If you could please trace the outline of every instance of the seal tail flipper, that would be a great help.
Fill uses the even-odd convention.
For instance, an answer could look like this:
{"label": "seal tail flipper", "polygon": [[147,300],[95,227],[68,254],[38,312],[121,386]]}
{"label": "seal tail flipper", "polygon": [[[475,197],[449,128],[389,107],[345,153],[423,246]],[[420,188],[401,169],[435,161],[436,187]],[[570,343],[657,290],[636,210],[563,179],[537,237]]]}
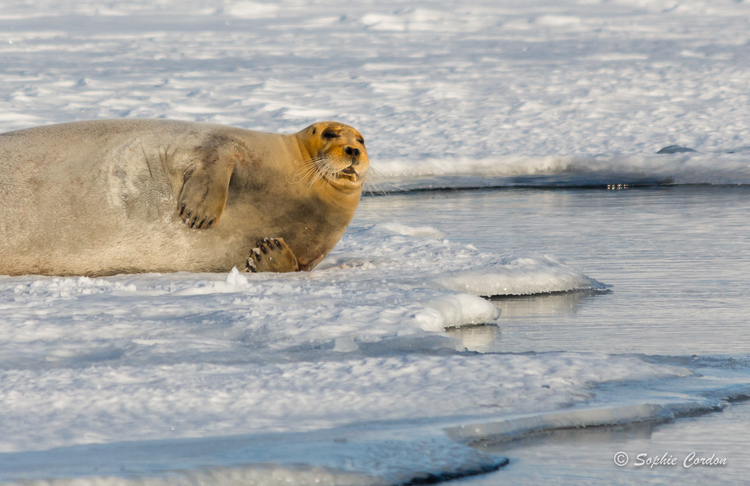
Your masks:
{"label": "seal tail flipper", "polygon": [[282,238],[264,238],[263,240],[259,240],[251,251],[250,257],[248,258],[246,271],[251,272],[274,272],[279,273],[299,271],[299,265],[295,256],[292,251]]}

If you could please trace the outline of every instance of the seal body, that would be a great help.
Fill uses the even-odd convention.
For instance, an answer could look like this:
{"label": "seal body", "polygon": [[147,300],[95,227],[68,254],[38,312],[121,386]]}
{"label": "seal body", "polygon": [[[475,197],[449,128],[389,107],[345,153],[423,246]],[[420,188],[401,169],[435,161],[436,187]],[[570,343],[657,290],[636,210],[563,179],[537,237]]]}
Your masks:
{"label": "seal body", "polygon": [[84,275],[93,276],[148,272],[225,272],[236,266],[243,269],[259,239],[279,238],[293,255],[296,265],[275,271],[310,270],[334,247],[354,215],[368,162],[363,138],[354,128],[333,122],[321,122],[292,135],[272,134],[218,125],[162,120],[103,120],[53,125],[0,134],[0,274]]}

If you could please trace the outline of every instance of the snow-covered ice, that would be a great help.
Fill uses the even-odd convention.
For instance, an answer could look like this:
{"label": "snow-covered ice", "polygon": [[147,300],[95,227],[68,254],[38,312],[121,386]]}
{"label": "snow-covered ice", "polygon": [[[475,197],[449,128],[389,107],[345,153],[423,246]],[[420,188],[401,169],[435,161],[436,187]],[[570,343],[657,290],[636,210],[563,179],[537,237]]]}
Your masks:
{"label": "snow-covered ice", "polygon": [[[370,226],[356,221],[334,251],[313,273],[292,275],[206,274],[137,275],[102,278],[0,277],[0,481],[46,484],[260,484],[280,478],[299,484],[395,484],[432,474],[445,478],[500,466],[503,459],[478,453],[461,442],[567,427],[656,419],[724,406],[728,399],[746,395],[747,373],[708,379],[690,366],[642,356],[594,353],[484,354],[469,352],[444,329],[496,322],[500,310],[482,296],[609,290],[607,284],[563,263],[564,255],[492,253],[446,239],[443,230],[394,220]],[[311,0],[261,1],[140,0],[125,2],[13,0],[0,2],[0,132],[45,124],[95,118],[158,117],[219,123],[274,132],[293,132],[322,119],[336,119],[357,127],[365,137],[374,167],[367,186],[373,192],[466,187],[623,187],[658,184],[750,184],[749,9],[746,2],[723,0],[449,1],[320,3]],[[681,145],[697,152],[655,154],[667,145]],[[474,435],[454,432],[474,424]]]}
{"label": "snow-covered ice", "polygon": [[[3,403],[1,450],[12,451],[93,442],[286,430],[307,430],[372,419],[414,418],[475,412],[483,407],[500,407],[498,389],[520,387],[565,402],[581,390],[555,394],[517,381],[518,375],[543,377],[548,367],[569,367],[569,357],[554,357],[539,370],[531,371],[538,360],[525,357],[488,358],[453,356],[464,347],[444,333],[445,327],[494,323],[501,311],[479,295],[519,292],[530,293],[599,288],[603,285],[557,263],[529,258],[505,260],[451,242],[384,232],[383,225],[364,229],[354,228],[316,272],[284,275],[239,273],[235,268],[228,275],[142,275],[99,278],[6,277],[0,281],[3,318],[0,330]],[[588,366],[576,363],[571,371],[581,387],[597,378],[586,375]],[[620,379],[627,368],[640,366],[627,360],[601,380]],[[470,391],[478,386],[487,389],[488,397]],[[512,376],[513,384],[499,384],[502,376]],[[455,388],[452,402],[446,388]],[[40,423],[31,429],[31,423],[47,415]],[[413,232],[401,224],[399,232]],[[64,411],[54,406],[62,399]],[[503,394],[501,400],[509,399],[515,394]],[[460,403],[472,394],[472,402]]]}
{"label": "snow-covered ice", "polygon": [[[563,156],[617,158],[655,153],[664,146],[678,144],[708,154],[748,152],[748,50],[748,5],[732,0],[505,1],[423,2],[364,1],[330,4],[299,0],[269,3],[234,0],[212,1],[59,2],[48,0],[4,1],[0,15],[0,51],[3,57],[0,127],[3,131],[47,123],[103,117],[164,117],[224,123],[269,131],[293,131],[322,118],[336,118],[362,129],[375,163],[401,160],[420,165],[423,158],[449,164],[488,160],[513,161]],[[555,161],[531,163],[534,171]]]}

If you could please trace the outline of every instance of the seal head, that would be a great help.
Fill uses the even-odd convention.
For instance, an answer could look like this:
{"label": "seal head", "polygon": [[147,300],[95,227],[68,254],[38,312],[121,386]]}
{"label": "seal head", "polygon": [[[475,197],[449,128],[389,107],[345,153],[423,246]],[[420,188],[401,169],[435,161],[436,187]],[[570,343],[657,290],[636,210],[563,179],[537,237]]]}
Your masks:
{"label": "seal head", "polygon": [[300,178],[313,185],[319,180],[325,181],[336,190],[346,193],[361,191],[362,185],[369,166],[369,161],[363,136],[355,129],[342,123],[329,121],[316,123],[295,134],[300,146],[300,150],[305,158],[299,173]]}

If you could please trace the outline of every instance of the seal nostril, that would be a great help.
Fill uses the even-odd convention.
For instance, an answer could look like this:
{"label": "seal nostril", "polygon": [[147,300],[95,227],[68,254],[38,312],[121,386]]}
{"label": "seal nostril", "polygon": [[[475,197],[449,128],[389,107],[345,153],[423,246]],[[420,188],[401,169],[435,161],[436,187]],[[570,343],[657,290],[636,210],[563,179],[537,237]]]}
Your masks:
{"label": "seal nostril", "polygon": [[343,149],[345,153],[351,156],[359,156],[361,152],[360,151],[359,149],[351,147],[352,146],[347,146]]}

